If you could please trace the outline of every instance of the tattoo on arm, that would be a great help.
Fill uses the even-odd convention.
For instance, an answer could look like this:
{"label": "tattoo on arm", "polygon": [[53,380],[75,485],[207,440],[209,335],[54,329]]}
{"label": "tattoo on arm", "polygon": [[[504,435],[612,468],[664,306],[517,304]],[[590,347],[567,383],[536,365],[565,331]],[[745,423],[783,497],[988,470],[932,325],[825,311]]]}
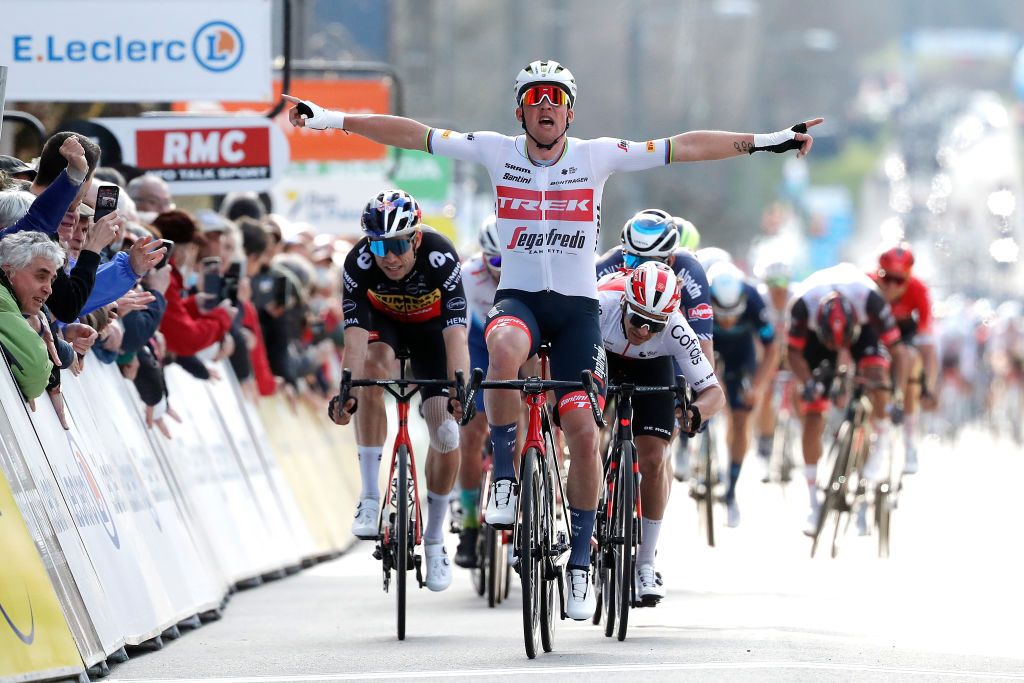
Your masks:
{"label": "tattoo on arm", "polygon": [[748,153],[753,146],[753,144],[745,141],[738,141],[734,143],[734,147],[738,152],[743,153]]}

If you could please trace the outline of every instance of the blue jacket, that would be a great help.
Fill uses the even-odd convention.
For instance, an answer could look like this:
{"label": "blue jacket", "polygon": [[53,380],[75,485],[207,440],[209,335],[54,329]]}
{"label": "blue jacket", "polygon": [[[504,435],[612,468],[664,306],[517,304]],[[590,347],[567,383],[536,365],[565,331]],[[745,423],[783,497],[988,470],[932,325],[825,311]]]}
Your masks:
{"label": "blue jacket", "polygon": [[58,176],[32,203],[26,215],[10,226],[0,231],[0,239],[19,232],[33,230],[52,235],[56,233],[64,216],[82,185],[73,183],[64,169]]}

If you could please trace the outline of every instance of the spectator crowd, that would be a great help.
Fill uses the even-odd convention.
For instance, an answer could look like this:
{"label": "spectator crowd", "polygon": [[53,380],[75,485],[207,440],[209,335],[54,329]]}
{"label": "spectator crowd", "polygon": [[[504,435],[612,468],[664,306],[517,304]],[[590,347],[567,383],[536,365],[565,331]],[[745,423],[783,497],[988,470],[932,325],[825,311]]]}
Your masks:
{"label": "spectator crowd", "polygon": [[90,138],[64,131],[49,137],[35,163],[0,155],[0,345],[25,400],[35,409],[35,400],[46,393],[67,428],[61,395],[61,373],[82,374],[94,363],[116,364],[124,379],[133,383],[146,409],[146,424],[171,437],[165,418],[177,418],[164,378],[165,369],[173,362],[200,380],[221,381],[217,362],[227,359],[248,398],[284,392],[295,398],[316,399],[329,393],[339,373],[343,341],[340,302],[340,267],[351,244],[272,214],[257,194],[244,193],[225,196],[219,208],[190,212],[177,208],[169,186],[160,176],[101,166],[101,150]]}

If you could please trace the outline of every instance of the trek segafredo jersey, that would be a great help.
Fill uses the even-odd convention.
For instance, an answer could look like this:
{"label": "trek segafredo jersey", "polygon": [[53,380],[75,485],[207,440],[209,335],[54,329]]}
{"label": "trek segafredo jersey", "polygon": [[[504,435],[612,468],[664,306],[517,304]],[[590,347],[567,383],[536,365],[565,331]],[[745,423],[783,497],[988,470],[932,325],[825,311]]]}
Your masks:
{"label": "trek segafredo jersey", "polygon": [[569,296],[598,297],[594,272],[599,232],[601,198],[605,181],[613,172],[642,170],[670,163],[672,152],[669,139],[650,140],[642,143],[606,138],[587,140],[568,137],[561,157],[551,166],[534,165],[526,153],[525,136],[512,137],[493,132],[460,133],[448,130],[429,129],[425,150],[433,154],[481,163],[487,168],[495,189],[497,228],[502,251],[502,272],[498,288],[535,292],[548,290]]}

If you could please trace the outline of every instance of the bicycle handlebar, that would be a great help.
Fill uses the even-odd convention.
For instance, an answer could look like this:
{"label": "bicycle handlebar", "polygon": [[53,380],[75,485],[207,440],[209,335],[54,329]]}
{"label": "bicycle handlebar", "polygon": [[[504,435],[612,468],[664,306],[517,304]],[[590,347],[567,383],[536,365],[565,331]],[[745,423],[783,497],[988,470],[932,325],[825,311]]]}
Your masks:
{"label": "bicycle handlebar", "polygon": [[[456,397],[465,411],[466,401],[466,386],[462,370],[455,370],[455,380],[421,379],[368,379],[352,380],[350,369],[345,368],[342,373],[342,377],[339,394],[336,398],[342,411],[350,397],[355,401],[351,411],[346,411],[351,415],[355,413],[358,408],[358,398],[351,396],[351,389],[355,387],[380,386],[386,389],[399,400],[408,400],[414,392],[406,394],[405,390],[410,386],[422,387],[429,386],[456,387]],[[400,392],[391,388],[397,386]]]}
{"label": "bicycle handlebar", "polygon": [[468,388],[461,424],[465,426],[475,417],[475,394],[481,389],[517,390],[527,394],[538,394],[557,389],[583,389],[587,394],[595,420],[599,427],[606,426],[599,406],[598,393],[590,370],[584,370],[581,374],[581,380],[577,382],[560,380],[543,380],[537,377],[522,379],[493,381],[483,381],[484,374],[482,368],[474,368]]}

